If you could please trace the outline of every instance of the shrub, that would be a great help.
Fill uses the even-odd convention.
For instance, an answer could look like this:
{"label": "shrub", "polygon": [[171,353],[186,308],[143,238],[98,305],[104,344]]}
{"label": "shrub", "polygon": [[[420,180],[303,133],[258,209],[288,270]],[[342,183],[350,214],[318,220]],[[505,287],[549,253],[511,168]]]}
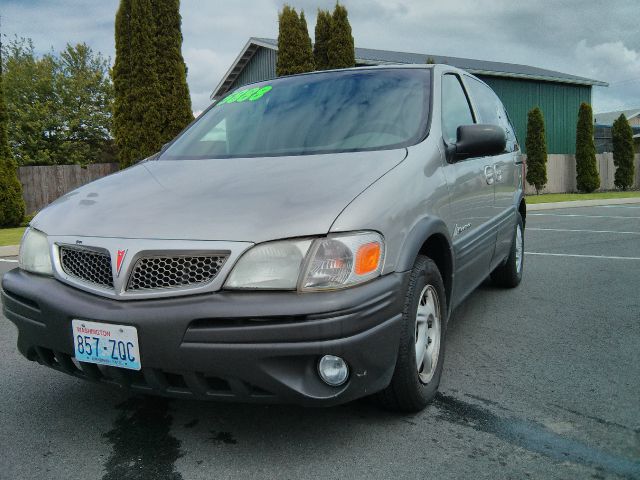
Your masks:
{"label": "shrub", "polygon": [[334,9],[331,21],[331,33],[328,48],[328,52],[329,68],[334,69],[355,67],[355,50],[351,27],[349,22],[347,9],[343,6],[337,3]]}
{"label": "shrub", "polygon": [[181,53],[182,35],[180,30],[181,20],[178,0],[121,0],[115,21],[115,34],[116,57],[113,72],[115,95],[113,131],[117,146],[120,165],[124,168],[159,151],[163,144],[170,140],[192,120],[191,103],[186,78],[186,67]]}
{"label": "shrub", "polygon": [[537,194],[543,189],[547,182],[547,172],[546,168],[547,158],[547,145],[543,114],[540,108],[536,107],[528,112],[527,134],[525,143],[527,154],[527,168],[526,179],[529,184],[534,186]]}
{"label": "shrub", "polygon": [[276,66],[276,75],[281,76],[307,72],[315,70],[315,66],[311,42],[307,29],[306,20],[302,11],[300,17],[295,9],[286,4],[279,15],[278,54]]}
{"label": "shrub", "polygon": [[8,118],[6,105],[4,97],[3,80],[1,61],[0,57],[0,226],[7,227],[12,227],[19,226],[24,216],[25,210],[25,206],[22,194],[22,187],[17,175],[17,166],[11,152],[8,141]]}
{"label": "shrub", "polygon": [[576,134],[576,173],[577,189],[582,192],[591,193],[600,187],[600,180],[596,163],[596,152],[594,139],[592,109],[590,105],[586,103],[582,103],[579,110]]}
{"label": "shrub", "polygon": [[317,70],[326,70],[330,68],[329,66],[328,51],[331,32],[331,25],[332,17],[329,11],[319,9],[315,29],[314,57]]}
{"label": "shrub", "polygon": [[162,117],[160,139],[163,144],[169,142],[193,120],[193,115],[191,101],[187,79],[187,70],[182,53],[182,42],[180,6],[179,0],[152,0],[154,17],[156,61],[156,67],[159,83],[159,90],[158,94],[160,111],[161,119]]}
{"label": "shrub", "polygon": [[614,123],[612,127],[613,156],[614,164],[616,168],[614,182],[616,187],[625,190],[633,185],[635,172],[634,163],[634,147],[632,130],[624,114],[621,114],[619,118]]}

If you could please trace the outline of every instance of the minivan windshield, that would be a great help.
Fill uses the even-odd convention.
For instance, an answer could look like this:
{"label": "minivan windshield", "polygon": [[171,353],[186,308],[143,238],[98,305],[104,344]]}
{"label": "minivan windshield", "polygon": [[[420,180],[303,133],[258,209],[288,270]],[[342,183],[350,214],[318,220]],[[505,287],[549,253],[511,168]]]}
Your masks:
{"label": "minivan windshield", "polygon": [[223,98],[207,111],[165,150],[159,158],[163,160],[298,155],[397,148],[418,143],[426,134],[430,101],[431,69],[398,68],[394,69],[366,69],[293,76],[249,85],[241,88]]}

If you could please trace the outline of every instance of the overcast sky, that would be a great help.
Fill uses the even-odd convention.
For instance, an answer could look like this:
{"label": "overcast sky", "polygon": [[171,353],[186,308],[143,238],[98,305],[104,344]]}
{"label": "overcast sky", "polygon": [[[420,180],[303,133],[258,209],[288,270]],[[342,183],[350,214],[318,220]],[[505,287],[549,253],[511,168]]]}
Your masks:
{"label": "overcast sky", "polygon": [[[610,87],[595,87],[593,96],[594,112],[619,109],[640,107],[640,0],[610,0],[606,2],[589,0],[340,0],[348,9],[356,45],[360,47],[473,58],[531,65],[609,82]],[[187,66],[194,112],[201,110],[209,104],[209,96],[250,36],[277,38],[277,14],[284,0],[182,0],[183,53]],[[38,51],[60,50],[68,43],[86,42],[94,49],[114,59],[114,19],[119,1],[113,0],[1,0],[2,29],[5,34],[32,38]],[[305,11],[312,39],[317,8],[332,9],[335,0],[290,0],[289,4]]]}

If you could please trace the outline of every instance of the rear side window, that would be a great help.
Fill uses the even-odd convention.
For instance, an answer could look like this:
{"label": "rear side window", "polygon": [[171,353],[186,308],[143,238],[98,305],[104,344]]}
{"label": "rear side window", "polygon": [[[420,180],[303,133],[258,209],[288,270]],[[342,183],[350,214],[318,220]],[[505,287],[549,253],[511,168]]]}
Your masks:
{"label": "rear side window", "polygon": [[502,107],[502,111],[504,114],[503,118],[505,122],[505,128],[507,139],[506,149],[510,152],[518,150],[519,148],[518,142],[515,130],[507,112],[503,105]]}
{"label": "rear side window", "polygon": [[511,151],[515,150],[517,143],[514,130],[510,122],[505,109],[501,101],[491,88],[472,77],[465,76],[465,82],[475,108],[479,123],[496,125],[502,127],[505,131],[507,138],[507,151]]}
{"label": "rear side window", "polygon": [[442,79],[442,121],[443,137],[447,143],[455,143],[457,139],[457,127],[463,125],[469,125],[474,123],[474,121],[467,97],[457,75],[451,74],[445,74]]}

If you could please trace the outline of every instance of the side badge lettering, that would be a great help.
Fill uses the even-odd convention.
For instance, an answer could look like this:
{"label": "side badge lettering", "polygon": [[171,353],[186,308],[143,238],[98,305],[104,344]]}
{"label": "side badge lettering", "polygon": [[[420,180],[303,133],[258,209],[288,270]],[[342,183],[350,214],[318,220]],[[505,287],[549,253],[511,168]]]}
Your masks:
{"label": "side badge lettering", "polygon": [[462,233],[467,230],[471,227],[471,223],[467,223],[467,224],[460,226],[459,227],[456,223],[454,230],[454,237]]}

